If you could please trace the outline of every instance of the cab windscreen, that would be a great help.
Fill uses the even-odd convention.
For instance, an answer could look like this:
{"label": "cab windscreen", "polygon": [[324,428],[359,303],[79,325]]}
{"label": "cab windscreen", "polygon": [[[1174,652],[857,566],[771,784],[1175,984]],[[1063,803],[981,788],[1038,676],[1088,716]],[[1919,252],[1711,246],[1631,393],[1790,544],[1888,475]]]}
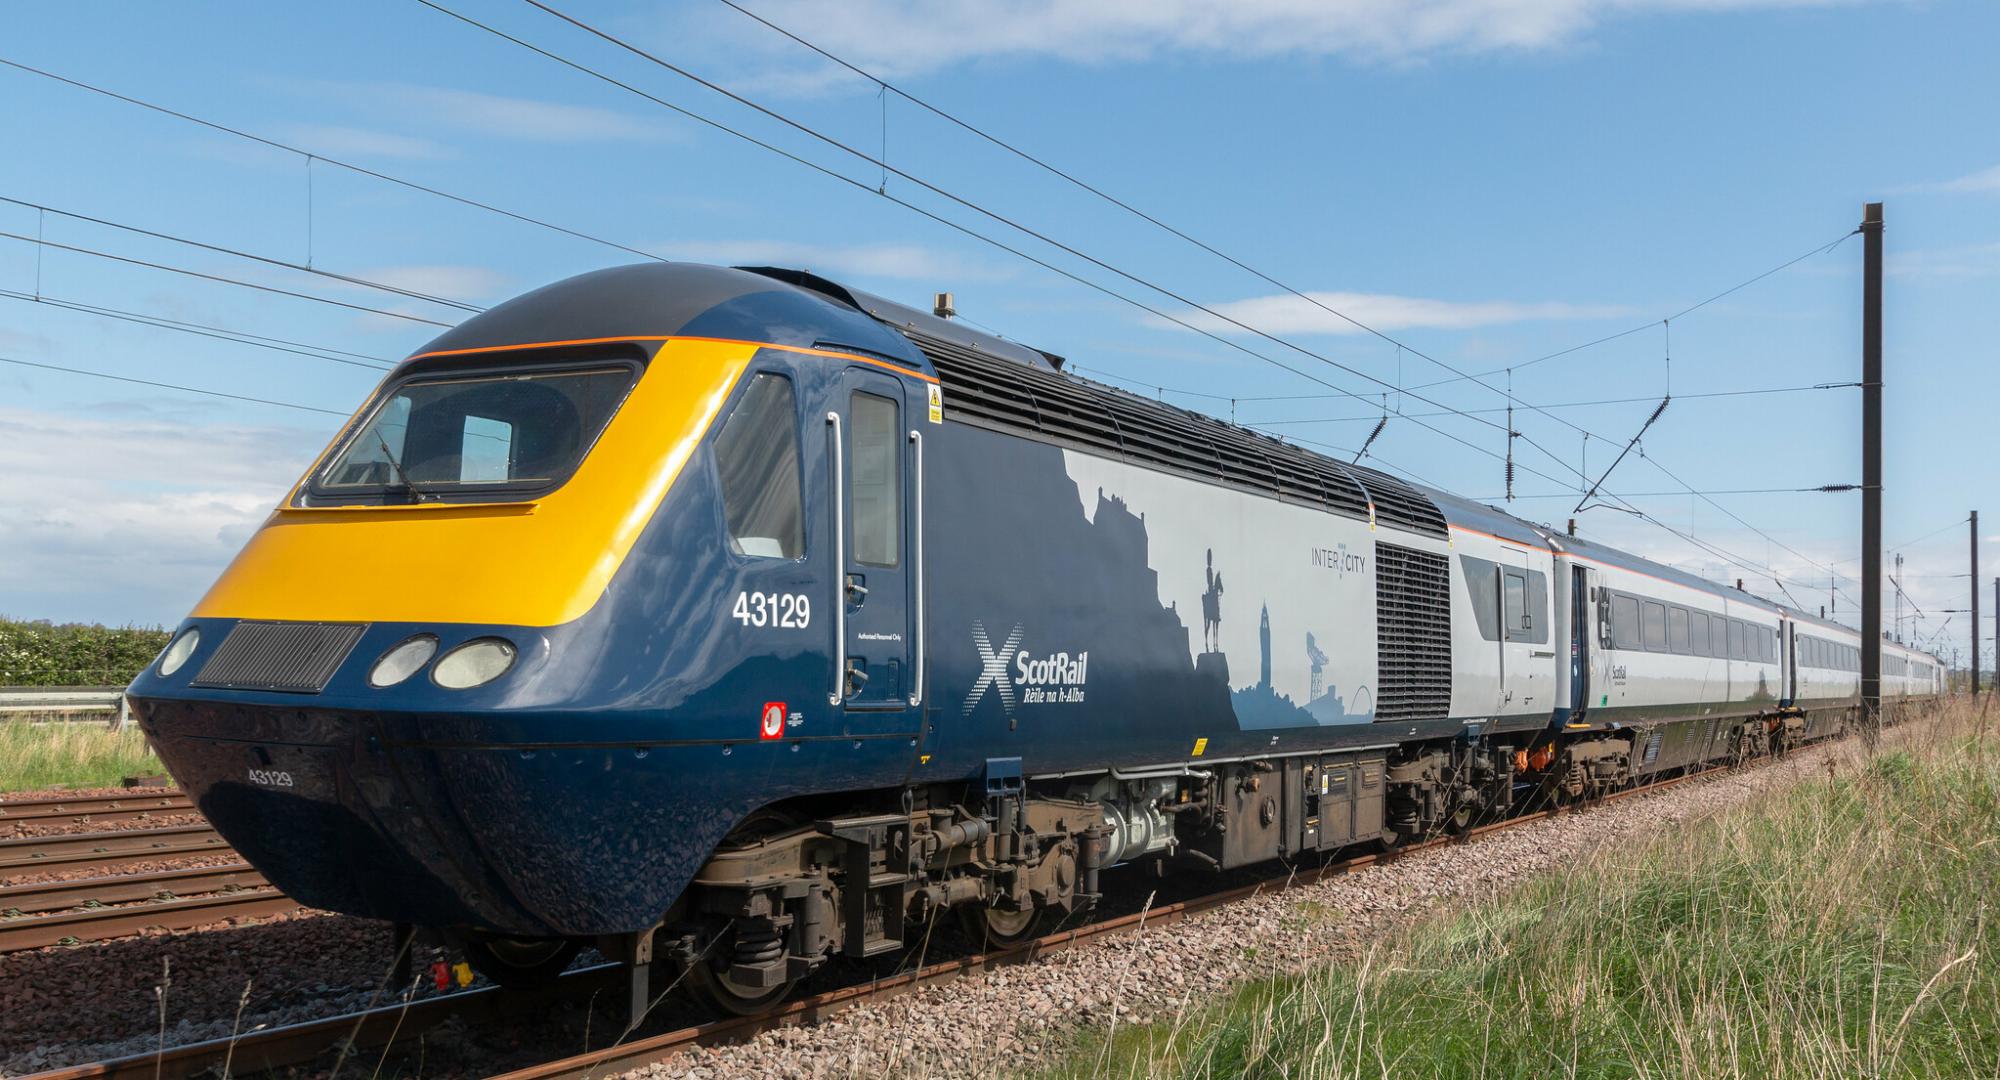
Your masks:
{"label": "cab windscreen", "polygon": [[373,496],[383,501],[467,501],[520,496],[556,487],[572,473],[625,397],[636,375],[632,366],[592,366],[414,378],[392,389],[359,431],[315,479],[311,493],[323,497]]}

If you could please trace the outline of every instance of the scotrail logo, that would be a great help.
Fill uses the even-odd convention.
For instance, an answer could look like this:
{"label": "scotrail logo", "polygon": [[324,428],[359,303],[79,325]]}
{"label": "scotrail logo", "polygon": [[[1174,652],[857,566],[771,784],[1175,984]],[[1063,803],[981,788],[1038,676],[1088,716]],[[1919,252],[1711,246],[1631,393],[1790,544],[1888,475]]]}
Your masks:
{"label": "scotrail logo", "polygon": [[[1088,662],[1088,651],[1072,655],[1065,652],[1036,657],[1020,647],[1024,629],[1017,623],[999,647],[995,648],[983,623],[975,620],[971,631],[974,644],[980,655],[982,669],[965,701],[962,714],[969,716],[990,690],[998,699],[1006,716],[1012,717],[1017,704],[1078,703],[1084,701]],[[1020,687],[1020,699],[1016,699],[1016,686]]]}

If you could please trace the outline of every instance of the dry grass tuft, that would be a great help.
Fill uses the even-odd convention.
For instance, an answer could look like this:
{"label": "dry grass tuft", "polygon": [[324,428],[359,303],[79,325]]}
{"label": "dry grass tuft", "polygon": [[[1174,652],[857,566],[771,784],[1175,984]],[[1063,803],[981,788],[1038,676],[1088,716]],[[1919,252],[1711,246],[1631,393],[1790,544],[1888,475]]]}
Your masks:
{"label": "dry grass tuft", "polygon": [[2000,1072],[2000,932],[1993,907],[2000,891],[2000,715],[1961,700],[1934,720],[1893,730],[1872,753],[1852,739],[1823,778],[1778,787],[1742,806],[1638,848],[1614,849],[1500,899],[1418,920],[1361,964],[1249,986],[1218,1007],[1080,1046],[1059,1076],[1123,1077],[1853,1077],[1993,1076]]}

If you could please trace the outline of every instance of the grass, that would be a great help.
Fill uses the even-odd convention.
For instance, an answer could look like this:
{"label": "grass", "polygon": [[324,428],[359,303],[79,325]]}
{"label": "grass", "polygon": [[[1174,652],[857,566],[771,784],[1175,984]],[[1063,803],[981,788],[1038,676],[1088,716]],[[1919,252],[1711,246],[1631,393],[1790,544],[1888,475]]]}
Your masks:
{"label": "grass", "polygon": [[1832,774],[1769,790],[1733,810],[1524,885],[1504,897],[1419,919],[1377,949],[1367,962],[1249,985],[1218,1005],[1167,1022],[1082,1037],[1048,1077],[1907,1077],[2000,1075],[2000,824],[2000,719],[1961,703],[1937,722],[1894,730],[1875,754],[1844,747]]}
{"label": "grass", "polygon": [[0,793],[64,787],[116,787],[125,776],[163,773],[163,766],[151,752],[136,725],[118,733],[105,724],[90,722],[33,723],[22,720],[0,721]]}

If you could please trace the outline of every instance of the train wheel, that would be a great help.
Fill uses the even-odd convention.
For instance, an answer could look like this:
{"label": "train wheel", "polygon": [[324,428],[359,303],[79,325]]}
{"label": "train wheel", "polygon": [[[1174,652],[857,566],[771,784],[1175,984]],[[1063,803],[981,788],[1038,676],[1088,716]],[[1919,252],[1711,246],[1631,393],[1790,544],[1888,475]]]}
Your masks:
{"label": "train wheel", "polygon": [[501,937],[473,937],[466,940],[463,953],[473,969],[493,982],[507,988],[526,989],[544,986],[554,981],[569,965],[580,950],[580,944],[569,940]]}
{"label": "train wheel", "polygon": [[[783,940],[767,934],[760,940],[751,940],[741,934],[742,924],[733,920],[710,941],[701,956],[692,961],[686,972],[687,982],[698,996],[725,1013],[742,1016],[756,1015],[769,1009],[788,997],[799,981],[792,978],[772,987],[754,987],[730,978],[729,972],[738,954],[754,954],[759,959],[767,959],[772,949],[783,952]],[[765,807],[752,812],[734,828],[722,844],[723,848],[752,846],[799,828],[804,822],[795,815],[780,809]]]}
{"label": "train wheel", "polygon": [[1043,909],[1033,907],[1023,910],[1005,910],[981,905],[966,905],[957,908],[963,930],[970,939],[986,948],[1010,948],[1038,938],[1043,919]]}
{"label": "train wheel", "polygon": [[736,939],[736,927],[733,923],[714,943],[709,952],[716,955],[696,959],[687,970],[687,979],[692,989],[704,1000],[726,1013],[741,1016],[756,1015],[774,1007],[792,992],[799,980],[792,979],[768,988],[745,985],[731,978],[729,974],[731,959],[740,944]]}

